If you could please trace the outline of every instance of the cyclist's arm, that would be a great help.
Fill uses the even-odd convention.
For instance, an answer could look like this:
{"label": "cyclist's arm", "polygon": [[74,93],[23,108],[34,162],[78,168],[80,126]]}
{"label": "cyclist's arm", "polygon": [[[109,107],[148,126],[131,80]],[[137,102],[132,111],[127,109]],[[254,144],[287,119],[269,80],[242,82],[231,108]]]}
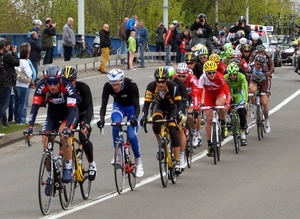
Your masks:
{"label": "cyclist's arm", "polygon": [[110,92],[109,94],[110,87],[108,86],[112,86],[107,82],[106,82],[103,88],[102,97],[102,101],[100,111],[100,118],[104,118],[106,113],[106,108],[108,101]]}
{"label": "cyclist's arm", "polygon": [[192,87],[192,91],[193,107],[194,109],[198,109],[198,108],[200,104],[198,93],[199,91],[198,83],[197,85],[198,82],[195,76],[194,75],[191,79]]}
{"label": "cyclist's arm", "polygon": [[136,83],[132,81],[130,82],[131,96],[131,97],[133,101],[134,109],[134,115],[136,119],[140,113],[139,95],[139,90]]}
{"label": "cyclist's arm", "polygon": [[84,118],[84,121],[80,121],[85,123],[83,124],[90,124],[93,117],[93,105],[92,94],[89,86],[86,84],[82,82],[76,82],[76,89],[79,89],[80,94],[82,98],[82,101],[80,102],[78,106],[79,110],[79,113],[81,113],[81,109],[85,111],[85,116],[82,117],[83,120]]}
{"label": "cyclist's arm", "polygon": [[67,91],[65,94],[66,101],[68,112],[66,119],[66,127],[70,128],[75,126],[75,123],[78,118],[77,114],[78,114],[76,107],[77,108],[76,102],[77,104],[77,96],[76,91],[74,85],[70,82],[68,82],[70,83],[65,86],[68,87]]}
{"label": "cyclist's arm", "polygon": [[182,111],[185,112],[187,107],[186,101],[188,101],[188,95],[185,87],[182,81],[181,82],[178,78],[174,78],[174,81],[178,86],[180,94],[181,94],[182,100],[184,102],[182,106]]}
{"label": "cyclist's arm", "polygon": [[153,94],[152,90],[154,90],[153,88],[155,85],[156,87],[155,82],[150,82],[152,83],[149,83],[145,92],[144,107],[143,105],[142,116],[146,118],[147,118],[148,114],[148,110],[151,102],[153,99]]}
{"label": "cyclist's arm", "polygon": [[243,93],[245,102],[248,102],[248,83],[246,78],[244,74],[240,73],[238,73],[238,80],[241,80],[242,91]]}

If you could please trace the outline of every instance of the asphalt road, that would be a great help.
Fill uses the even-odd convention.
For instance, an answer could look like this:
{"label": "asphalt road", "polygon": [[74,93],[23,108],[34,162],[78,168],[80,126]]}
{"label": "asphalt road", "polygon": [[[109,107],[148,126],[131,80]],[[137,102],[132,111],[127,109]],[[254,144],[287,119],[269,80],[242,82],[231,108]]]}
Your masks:
{"label": "asphalt road", "polygon": [[[205,156],[204,151],[206,147],[205,133],[202,129],[203,146],[195,150],[195,158],[191,169],[187,169],[179,177],[175,185],[169,183],[167,188],[163,188],[159,176],[158,163],[155,157],[157,144],[151,131],[147,134],[140,129],[138,134],[141,144],[141,150],[145,173],[144,177],[140,179],[136,191],[129,191],[120,196],[116,192],[114,182],[113,167],[109,164],[113,154],[110,126],[105,128],[106,137],[101,136],[95,125],[91,138],[94,144],[94,152],[98,170],[98,176],[92,184],[92,192],[88,201],[83,201],[78,188],[71,209],[66,211],[61,210],[58,197],[54,199],[52,208],[48,218],[133,218],[208,218],[240,218],[249,219],[271,218],[275,219],[290,218],[299,218],[300,192],[299,186],[300,178],[299,170],[300,162],[299,144],[300,138],[298,134],[300,119],[298,115],[300,105],[299,96],[300,76],[293,73],[292,66],[277,68],[272,81],[272,95],[269,102],[271,115],[270,120],[272,132],[259,142],[256,133],[256,126],[252,127],[248,139],[248,146],[241,148],[239,154],[235,154],[233,142],[231,137],[227,138],[221,149],[221,160],[217,165],[213,165],[213,159]],[[23,141],[8,146],[0,149],[0,164],[2,168],[0,182],[0,218],[42,218],[39,208],[37,190],[38,172],[42,149],[40,138],[36,137],[32,139],[32,148],[25,146]],[[101,99],[102,87],[106,80],[106,75],[96,75],[81,79],[91,86],[93,94],[96,122],[99,112],[99,108]],[[126,76],[132,78],[137,82],[140,89],[140,94],[142,98],[146,85],[152,80],[154,66],[130,72],[126,71]],[[40,115],[44,114],[46,110],[40,109]],[[247,123],[252,124],[250,117]]]}

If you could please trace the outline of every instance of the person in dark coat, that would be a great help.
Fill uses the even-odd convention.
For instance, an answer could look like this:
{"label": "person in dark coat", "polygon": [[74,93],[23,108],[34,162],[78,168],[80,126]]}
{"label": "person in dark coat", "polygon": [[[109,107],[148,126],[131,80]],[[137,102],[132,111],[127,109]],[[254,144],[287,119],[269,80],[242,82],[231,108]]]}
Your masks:
{"label": "person in dark coat", "polygon": [[33,65],[36,71],[36,79],[38,79],[38,66],[40,61],[41,51],[42,51],[42,47],[38,42],[38,35],[36,31],[32,31],[30,36],[31,36],[28,41],[31,47],[30,53],[30,57],[29,58]]}

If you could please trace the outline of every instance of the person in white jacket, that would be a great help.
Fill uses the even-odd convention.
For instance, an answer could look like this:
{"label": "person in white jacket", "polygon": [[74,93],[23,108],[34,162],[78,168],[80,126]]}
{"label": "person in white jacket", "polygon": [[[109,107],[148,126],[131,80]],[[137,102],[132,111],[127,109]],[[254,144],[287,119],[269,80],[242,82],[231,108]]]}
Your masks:
{"label": "person in white jacket", "polygon": [[[14,105],[15,103],[14,109],[15,121],[17,125],[23,125],[25,120],[27,119],[22,117],[24,117],[24,113],[23,112],[26,100],[26,98],[30,98],[26,94],[29,87],[30,83],[25,83],[17,81],[15,87],[14,85],[15,99]],[[32,70],[30,66],[28,61],[30,53],[30,46],[28,43],[29,46],[27,46],[21,47],[20,56],[20,65],[19,67],[24,69],[26,75],[30,78],[32,78]]]}

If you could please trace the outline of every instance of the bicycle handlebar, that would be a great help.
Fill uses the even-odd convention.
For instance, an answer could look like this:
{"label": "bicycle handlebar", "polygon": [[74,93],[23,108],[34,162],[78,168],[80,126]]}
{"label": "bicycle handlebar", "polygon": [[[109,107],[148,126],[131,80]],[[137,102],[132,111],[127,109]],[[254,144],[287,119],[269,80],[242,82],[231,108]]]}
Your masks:
{"label": "bicycle handlebar", "polygon": [[200,108],[200,110],[204,110],[209,109],[213,110],[216,109],[223,109],[226,107],[224,106],[204,106]]}
{"label": "bicycle handlebar", "polygon": [[268,93],[262,92],[260,93],[255,94],[253,93],[249,93],[248,95],[249,97],[258,95],[259,96],[263,96],[268,95]]}
{"label": "bicycle handlebar", "polygon": [[[104,123],[104,126],[120,126],[118,127],[125,126],[129,126],[131,125],[130,122],[116,122],[114,123]],[[104,136],[105,136],[104,129],[105,128],[101,128],[100,131],[100,133]],[[137,135],[137,133],[135,129],[134,130],[134,134]],[[135,128],[134,126],[133,128]]]}

